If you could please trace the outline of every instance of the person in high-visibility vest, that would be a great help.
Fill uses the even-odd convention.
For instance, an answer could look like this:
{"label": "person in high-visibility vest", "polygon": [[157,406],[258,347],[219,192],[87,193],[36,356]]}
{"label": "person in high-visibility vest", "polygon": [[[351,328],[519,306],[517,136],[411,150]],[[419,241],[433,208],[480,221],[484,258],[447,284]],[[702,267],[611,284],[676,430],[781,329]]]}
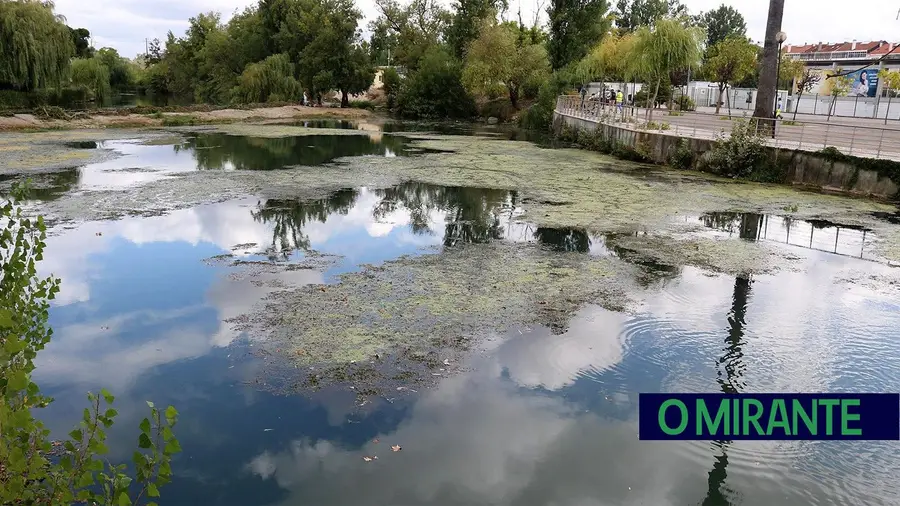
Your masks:
{"label": "person in high-visibility vest", "polygon": [[624,98],[624,94],[620,91],[619,90],[616,94],[616,103],[619,111],[623,111]]}
{"label": "person in high-visibility vest", "polygon": [[777,104],[775,117],[778,119],[783,119],[782,112],[782,100],[783,99],[779,98]]}

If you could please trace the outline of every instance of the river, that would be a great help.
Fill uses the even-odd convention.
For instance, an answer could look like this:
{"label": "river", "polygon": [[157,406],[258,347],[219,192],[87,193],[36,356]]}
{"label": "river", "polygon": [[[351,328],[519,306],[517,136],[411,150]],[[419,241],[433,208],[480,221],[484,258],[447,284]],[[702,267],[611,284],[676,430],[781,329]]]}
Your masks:
{"label": "river", "polygon": [[[892,442],[644,442],[637,438],[639,392],[896,392],[900,390],[900,271],[892,265],[897,228],[886,205],[777,188],[746,198],[756,187],[630,165],[506,129],[315,122],[293,126],[304,131],[253,135],[254,127],[168,131],[170,139],[148,142],[145,133],[87,134],[46,141],[66,148],[68,163],[40,176],[28,208],[47,214],[52,226],[41,271],[61,277],[62,289],[50,312],[54,340],[39,356],[35,380],[56,401],[40,415],[60,437],[79,421],[87,390],[111,389],[119,415],[108,442],[113,462],[129,460],[148,401],[177,407],[181,415],[176,432],[184,451],[173,460],[174,481],[162,489],[161,505],[269,505],[332,504],[661,505],[896,504],[900,469]],[[482,172],[447,175],[458,167]]]}

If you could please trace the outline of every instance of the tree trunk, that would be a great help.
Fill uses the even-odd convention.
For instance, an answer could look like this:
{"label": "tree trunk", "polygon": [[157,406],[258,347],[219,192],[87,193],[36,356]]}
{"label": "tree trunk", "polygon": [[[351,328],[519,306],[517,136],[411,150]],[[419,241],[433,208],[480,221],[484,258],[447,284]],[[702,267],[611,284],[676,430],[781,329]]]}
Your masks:
{"label": "tree trunk", "polygon": [[648,123],[652,121],[653,115],[653,111],[655,108],[655,102],[658,95],[659,87],[660,87],[661,79],[659,79],[656,84],[654,92],[651,101],[652,108],[651,106],[648,110]]}
{"label": "tree trunk", "polygon": [[719,92],[716,104],[716,108],[715,113],[716,115],[720,114],[720,112],[724,90],[724,87],[720,82],[719,87]]}
{"label": "tree trunk", "polygon": [[518,110],[518,90],[517,86],[508,84],[507,86],[509,94],[509,98],[513,109]]}
{"label": "tree trunk", "polygon": [[798,90],[797,99],[793,116],[793,120],[796,121],[798,110],[802,96],[802,90]]}
{"label": "tree trunk", "polygon": [[349,107],[349,103],[348,92],[344,90],[341,90],[341,108],[345,108]]}
{"label": "tree trunk", "polygon": [[729,119],[732,119],[731,102],[731,97],[728,92],[728,88],[726,86],[725,91],[725,98],[728,109],[728,113]]}
{"label": "tree trunk", "polygon": [[[784,0],[770,0],[764,43],[763,56],[761,64],[756,106],[754,116],[758,118],[774,118],[774,111],[776,95],[776,89],[778,58],[778,44],[776,40],[776,35],[781,29],[784,10]],[[770,132],[774,132],[774,121],[765,121],[764,127]]]}

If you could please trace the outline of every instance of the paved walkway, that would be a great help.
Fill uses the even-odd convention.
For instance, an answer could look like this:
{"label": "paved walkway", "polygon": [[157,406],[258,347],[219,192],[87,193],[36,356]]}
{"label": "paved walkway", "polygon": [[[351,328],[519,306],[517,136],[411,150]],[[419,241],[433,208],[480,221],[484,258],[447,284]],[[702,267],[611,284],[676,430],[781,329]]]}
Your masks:
{"label": "paved walkway", "polygon": [[[821,121],[822,117],[798,114],[797,124],[778,121],[775,138],[766,140],[770,146],[794,150],[817,151],[829,146],[835,147],[845,154],[856,156],[900,161],[900,124],[891,121],[886,128],[883,120],[860,118],[834,118],[830,121]],[[670,115],[664,107],[653,111],[653,121],[658,124],[668,124],[669,128],[660,132],[674,135],[706,139],[714,139],[723,132],[728,133],[731,129],[727,109],[723,109],[720,115],[710,114],[703,112],[686,112],[676,116]],[[637,123],[621,122],[621,114],[613,121],[614,107],[586,103],[585,110],[580,109],[580,101],[562,99],[556,111],[596,122],[613,122],[629,128],[640,128],[645,124],[647,109],[626,107],[626,114],[636,119]],[[732,109],[732,119],[750,118],[751,111]]]}
{"label": "paved walkway", "polygon": [[[884,119],[878,119],[868,118],[835,116],[829,117],[825,115],[818,115],[799,113],[796,116],[796,121],[801,122],[828,123],[850,126],[866,126],[875,128],[892,129],[896,129],[900,130],[900,121],[894,120],[888,120],[886,124]],[[697,111],[684,114],[696,114],[715,115],[715,107],[698,107]],[[732,117],[743,117],[745,113],[749,117],[754,111],[745,109],[736,109],[732,108],[731,113]],[[727,108],[723,107],[717,116],[728,116],[729,112]],[[784,113],[784,120],[794,120],[794,113]],[[667,115],[667,109],[656,109]]]}

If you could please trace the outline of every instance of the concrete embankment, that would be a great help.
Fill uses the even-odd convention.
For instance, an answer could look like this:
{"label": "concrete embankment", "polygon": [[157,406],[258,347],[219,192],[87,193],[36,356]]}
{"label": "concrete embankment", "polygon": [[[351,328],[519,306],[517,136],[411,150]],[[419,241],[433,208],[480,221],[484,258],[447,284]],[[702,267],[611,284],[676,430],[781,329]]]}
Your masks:
{"label": "concrete embankment", "polygon": [[[786,183],[827,191],[886,199],[900,199],[900,162],[844,155],[836,150],[813,151],[767,146],[777,168],[781,173],[781,180]],[[673,155],[684,143],[694,155],[691,162],[692,168],[701,168],[703,154],[712,150],[715,141],[708,138],[698,138],[662,131],[641,129],[630,123],[603,123],[595,119],[579,117],[558,111],[554,111],[554,128],[557,133],[564,128],[592,132],[610,145],[624,147],[655,163],[668,164]]]}

